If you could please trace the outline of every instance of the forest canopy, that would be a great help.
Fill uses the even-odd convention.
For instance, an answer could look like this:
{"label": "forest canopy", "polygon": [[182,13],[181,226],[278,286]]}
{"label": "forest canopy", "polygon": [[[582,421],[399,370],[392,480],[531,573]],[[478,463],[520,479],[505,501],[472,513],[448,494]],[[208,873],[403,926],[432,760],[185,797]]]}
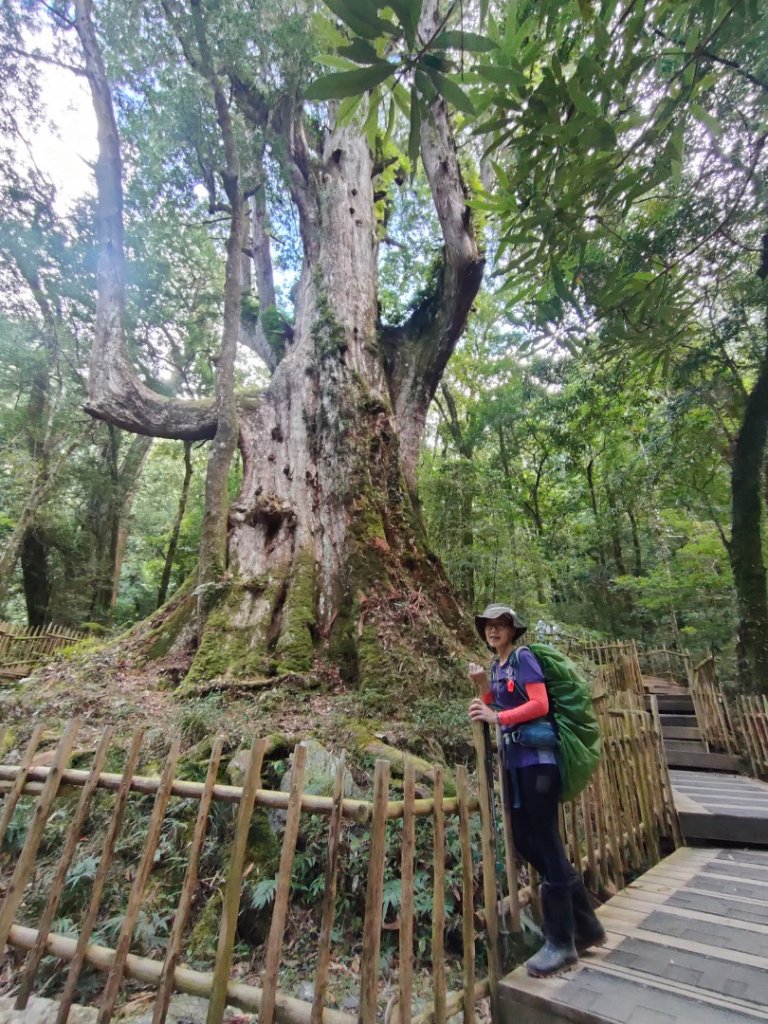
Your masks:
{"label": "forest canopy", "polygon": [[[176,659],[186,687],[213,679],[277,679],[331,669],[349,686],[397,692],[425,669],[413,653],[427,650],[447,688],[460,686],[472,628],[466,612],[490,600],[509,600],[530,622],[721,653],[726,671],[743,689],[768,692],[768,598],[765,569],[768,401],[768,217],[765,180],[768,127],[768,10],[756,0],[543,0],[389,0],[217,0],[63,0],[47,4],[12,0],[0,12],[0,151],[3,212],[0,221],[0,617],[35,625],[56,622],[115,635],[132,625],[144,660]],[[99,131],[94,184],[69,208],[56,199],[63,184],[24,155],[41,121],[41,72],[49,67],[88,83]]]}

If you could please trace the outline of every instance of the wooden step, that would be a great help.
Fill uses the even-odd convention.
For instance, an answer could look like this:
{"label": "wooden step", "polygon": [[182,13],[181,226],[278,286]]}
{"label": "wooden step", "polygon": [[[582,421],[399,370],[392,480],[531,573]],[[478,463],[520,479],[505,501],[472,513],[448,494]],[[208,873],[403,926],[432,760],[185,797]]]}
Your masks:
{"label": "wooden step", "polygon": [[[756,847],[768,847],[768,784],[741,776],[706,773],[694,771],[670,770],[674,801],[682,833],[686,840],[741,843]],[[749,855],[764,865],[761,869],[768,887],[768,852],[759,854],[755,852]],[[765,918],[768,940],[768,893],[765,894],[766,910]],[[730,874],[738,876],[738,872],[730,870]]]}
{"label": "wooden step", "polygon": [[[658,705],[659,713],[687,713],[691,714],[695,713],[694,708],[693,701],[690,695],[660,695],[656,698]],[[646,707],[650,707],[650,698],[646,696]]]}
{"label": "wooden step", "polygon": [[677,739],[663,736],[663,743],[666,754],[673,752],[707,752],[707,748],[702,739],[684,738]]}
{"label": "wooden step", "polygon": [[670,750],[665,747],[667,763],[670,768],[684,768],[708,771],[740,772],[742,766],[739,758],[733,755],[686,749],[678,750],[674,749]]}
{"label": "wooden step", "polygon": [[699,729],[696,725],[678,726],[676,725],[670,726],[662,720],[661,727],[662,736],[665,742],[668,740],[680,740],[701,741],[702,737]]}
{"label": "wooden step", "polygon": [[697,722],[695,714],[688,714],[680,713],[676,714],[664,713],[660,713],[660,720],[663,732],[667,726],[674,727],[689,727],[696,726]]}

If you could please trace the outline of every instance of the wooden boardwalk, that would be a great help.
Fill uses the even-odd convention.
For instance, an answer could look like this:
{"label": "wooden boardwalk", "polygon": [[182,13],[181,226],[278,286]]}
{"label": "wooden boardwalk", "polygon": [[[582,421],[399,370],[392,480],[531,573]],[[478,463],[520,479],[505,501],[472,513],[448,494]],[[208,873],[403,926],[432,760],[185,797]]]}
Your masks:
{"label": "wooden boardwalk", "polygon": [[554,979],[531,979],[521,967],[501,981],[500,994],[503,1020],[509,1024],[542,1024],[558,1020],[595,1024],[738,1024],[768,1020],[768,850],[728,848],[680,849],[612,898],[598,911],[610,937],[607,945],[586,955],[575,970]]}
{"label": "wooden boardwalk", "polygon": [[748,777],[697,771],[685,771],[670,769],[670,778],[682,833],[686,840],[705,841],[716,843],[729,842],[768,847],[768,784]]}

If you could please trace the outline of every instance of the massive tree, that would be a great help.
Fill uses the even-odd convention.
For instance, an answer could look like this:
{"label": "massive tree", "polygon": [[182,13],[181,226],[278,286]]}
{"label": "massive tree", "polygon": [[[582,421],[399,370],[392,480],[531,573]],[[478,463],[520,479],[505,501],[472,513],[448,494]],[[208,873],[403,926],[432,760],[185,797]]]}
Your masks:
{"label": "massive tree", "polygon": [[[384,689],[399,679],[412,646],[427,644],[449,666],[462,615],[425,541],[416,492],[416,463],[429,405],[470,311],[484,271],[445,100],[435,92],[416,125],[420,155],[442,234],[442,253],[431,285],[401,325],[388,327],[380,321],[377,291],[379,236],[377,213],[394,178],[370,117],[341,123],[334,105],[308,104],[302,97],[309,62],[291,70],[258,59],[263,38],[311,14],[313,4],[298,3],[279,13],[269,4],[228,5],[168,0],[128,11],[141,34],[160,33],[166,61],[146,77],[146,102],[163,103],[157,85],[181,64],[204,117],[200,137],[189,142],[199,160],[212,214],[226,215],[227,227],[221,346],[215,361],[215,398],[196,402],[167,398],[146,386],[130,361],[126,319],[123,154],[110,77],[117,57],[104,46],[96,17],[91,0],[75,0],[74,22],[98,120],[98,310],[89,376],[88,412],[137,434],[210,443],[199,575],[152,622],[153,653],[190,641],[196,650],[187,680],[305,673],[323,647],[348,678]],[[290,320],[278,314],[270,239],[270,175],[280,174],[300,230],[301,258]],[[258,352],[270,372],[269,383],[257,394],[241,395],[235,387],[238,355],[247,346]],[[423,46],[446,26],[437,0],[424,0],[416,31]],[[239,493],[230,500],[231,465],[238,449],[243,466]],[[256,294],[243,303],[253,280]]]}

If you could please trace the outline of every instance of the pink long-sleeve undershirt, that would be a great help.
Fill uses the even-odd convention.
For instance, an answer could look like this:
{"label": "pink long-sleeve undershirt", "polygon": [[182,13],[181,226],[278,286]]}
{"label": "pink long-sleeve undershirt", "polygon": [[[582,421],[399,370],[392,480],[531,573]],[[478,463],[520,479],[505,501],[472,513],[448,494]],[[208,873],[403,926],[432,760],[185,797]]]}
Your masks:
{"label": "pink long-sleeve undershirt", "polygon": [[[505,727],[517,725],[547,715],[549,710],[549,705],[546,684],[542,682],[530,682],[525,685],[526,693],[529,698],[527,702],[517,707],[499,711],[498,716],[499,724]],[[487,704],[493,704],[493,696],[490,692],[483,695],[482,700]]]}

